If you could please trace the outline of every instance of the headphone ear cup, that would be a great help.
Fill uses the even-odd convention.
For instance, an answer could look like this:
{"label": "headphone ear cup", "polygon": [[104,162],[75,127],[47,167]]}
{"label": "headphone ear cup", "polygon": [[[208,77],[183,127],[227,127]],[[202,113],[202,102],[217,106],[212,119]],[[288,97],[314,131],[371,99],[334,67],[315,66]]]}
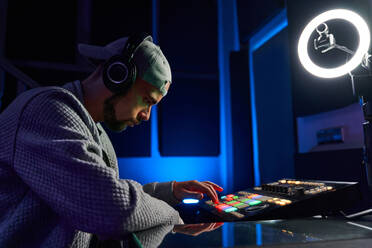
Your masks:
{"label": "headphone ear cup", "polygon": [[125,91],[130,88],[130,86],[135,82],[137,72],[135,64],[131,61],[126,60],[122,55],[112,56],[108,61],[105,62],[103,70],[103,81],[105,85],[111,92],[116,93],[120,93]]}

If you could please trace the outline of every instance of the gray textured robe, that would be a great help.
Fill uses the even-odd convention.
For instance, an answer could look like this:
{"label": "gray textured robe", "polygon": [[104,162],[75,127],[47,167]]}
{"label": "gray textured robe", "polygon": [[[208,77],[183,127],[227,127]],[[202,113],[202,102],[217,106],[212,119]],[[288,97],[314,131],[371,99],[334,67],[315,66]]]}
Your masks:
{"label": "gray textured robe", "polygon": [[147,184],[143,186],[132,180],[119,179],[117,161],[113,148],[105,132],[100,125],[95,123],[84,107],[80,82],[76,81],[61,87],[43,87],[27,91],[16,98],[0,116],[0,247],[88,247],[92,233],[105,238],[120,238],[133,231],[143,230],[159,225],[172,225],[180,222],[179,214],[170,205],[177,203],[173,196],[171,189],[172,182]]}

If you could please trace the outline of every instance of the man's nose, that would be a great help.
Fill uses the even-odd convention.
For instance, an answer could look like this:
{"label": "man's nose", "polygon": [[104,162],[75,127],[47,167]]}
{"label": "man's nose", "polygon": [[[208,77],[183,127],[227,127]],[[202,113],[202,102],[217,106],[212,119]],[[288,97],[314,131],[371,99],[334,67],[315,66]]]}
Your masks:
{"label": "man's nose", "polygon": [[146,120],[147,122],[150,118],[152,106],[150,106],[146,113]]}
{"label": "man's nose", "polygon": [[142,121],[148,121],[150,119],[151,111],[151,106],[145,111],[144,111],[142,116],[140,117],[142,117]]}

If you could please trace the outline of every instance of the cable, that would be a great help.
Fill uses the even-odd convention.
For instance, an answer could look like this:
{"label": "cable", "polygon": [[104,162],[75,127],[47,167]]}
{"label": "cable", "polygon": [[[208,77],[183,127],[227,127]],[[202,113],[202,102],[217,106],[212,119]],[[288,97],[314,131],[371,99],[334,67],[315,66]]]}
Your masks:
{"label": "cable", "polygon": [[372,209],[366,209],[368,210],[364,210],[353,214],[347,215],[342,211],[339,212],[347,219],[352,219],[360,217],[367,215],[372,214]]}
{"label": "cable", "polygon": [[132,233],[131,237],[132,235],[132,241],[134,242],[134,246],[137,248],[143,248],[143,247],[140,241],[137,236],[133,233]]}

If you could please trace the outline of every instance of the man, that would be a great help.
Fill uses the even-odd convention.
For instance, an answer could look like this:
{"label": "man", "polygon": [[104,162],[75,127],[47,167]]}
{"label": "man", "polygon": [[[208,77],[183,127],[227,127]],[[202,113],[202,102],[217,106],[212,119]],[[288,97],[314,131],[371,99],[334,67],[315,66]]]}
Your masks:
{"label": "man", "polygon": [[182,223],[178,213],[170,205],[176,204],[185,197],[202,198],[205,193],[214,201],[218,200],[216,190],[222,191],[221,187],[213,183],[196,181],[155,183],[143,185],[128,179],[119,179],[117,160],[112,146],[105,132],[99,123],[104,121],[108,127],[116,131],[124,130],[128,126],[138,125],[142,121],[149,120],[152,106],[158,103],[166,95],[172,81],[170,67],[159,47],[153,44],[150,36],[141,35],[116,40],[104,47],[80,45],[79,52],[99,64],[95,71],[83,82],[76,81],[60,87],[42,87],[30,90],[17,97],[0,116],[0,135],[1,139],[0,160],[0,247],[89,247],[93,234],[102,239],[119,239],[130,232],[142,230],[159,225],[170,225]]}

